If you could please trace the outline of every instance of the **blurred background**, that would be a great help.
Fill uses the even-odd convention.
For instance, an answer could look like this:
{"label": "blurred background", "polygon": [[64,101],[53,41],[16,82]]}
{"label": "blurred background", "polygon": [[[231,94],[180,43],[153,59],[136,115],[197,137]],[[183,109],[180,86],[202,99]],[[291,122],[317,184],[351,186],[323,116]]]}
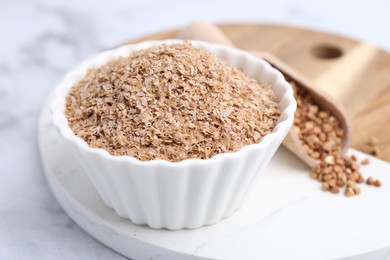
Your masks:
{"label": "blurred background", "polygon": [[246,22],[273,23],[300,26],[339,34],[370,42],[390,52],[390,36],[388,28],[390,24],[390,0],[349,0],[339,1],[333,0],[321,1],[299,0],[241,1],[171,0],[118,0],[114,1],[74,0],[59,0],[55,1],[43,0],[0,0],[0,173],[0,259],[76,259],[113,259],[123,259],[119,255],[95,241],[74,224],[61,209],[51,194],[43,177],[36,137],[38,117],[45,99],[65,72],[84,59],[102,50],[107,49],[127,41],[160,31],[180,27],[191,21],[201,19],[219,23]]}

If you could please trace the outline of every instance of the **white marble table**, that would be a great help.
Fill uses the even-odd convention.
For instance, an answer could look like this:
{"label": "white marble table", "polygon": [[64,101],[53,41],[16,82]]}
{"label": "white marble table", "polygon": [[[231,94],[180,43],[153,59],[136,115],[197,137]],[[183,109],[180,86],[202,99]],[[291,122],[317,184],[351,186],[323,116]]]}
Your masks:
{"label": "white marble table", "polygon": [[1,0],[0,5],[0,134],[0,259],[122,259],[124,258],[93,239],[77,226],[62,210],[51,193],[43,176],[37,144],[37,124],[38,116],[46,96],[66,71],[81,60],[101,50],[132,38],[163,29],[180,26],[194,19],[203,19],[222,22],[243,21],[262,21],[300,25],[339,33],[369,41],[390,51],[390,37],[388,33],[390,2],[386,0],[356,1],[339,1],[331,0],[319,2],[306,0],[240,1],[159,1],[155,0],[111,1],[22,1]]}

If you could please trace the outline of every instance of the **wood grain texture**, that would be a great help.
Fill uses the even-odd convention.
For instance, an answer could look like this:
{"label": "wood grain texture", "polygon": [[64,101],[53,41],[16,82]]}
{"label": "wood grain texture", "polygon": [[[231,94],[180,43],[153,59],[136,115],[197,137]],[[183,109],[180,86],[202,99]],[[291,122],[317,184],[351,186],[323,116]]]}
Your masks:
{"label": "wood grain texture", "polygon": [[[390,161],[390,54],[370,44],[347,38],[342,36],[295,27],[269,24],[219,24],[220,28],[237,47],[247,50],[268,51],[312,80],[322,89],[339,100],[346,108],[353,119],[353,126],[352,147],[368,153],[373,149],[368,144],[372,136],[377,138],[380,151],[379,158]],[[146,36],[130,42],[136,42],[146,40],[156,40],[174,38],[179,30],[173,30]]]}

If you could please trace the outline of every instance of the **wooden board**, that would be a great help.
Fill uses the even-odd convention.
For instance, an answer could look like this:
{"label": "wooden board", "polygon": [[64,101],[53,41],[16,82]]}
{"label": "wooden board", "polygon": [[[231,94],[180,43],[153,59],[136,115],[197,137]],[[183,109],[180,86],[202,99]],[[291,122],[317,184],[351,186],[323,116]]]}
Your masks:
{"label": "wooden board", "polygon": [[[342,36],[295,27],[266,24],[221,24],[219,26],[232,42],[241,49],[250,50],[266,51],[270,52],[312,80],[321,88],[339,100],[346,108],[353,120],[353,126],[352,147],[369,154],[372,149],[368,144],[372,137],[378,138],[378,146],[380,150],[379,158],[390,162],[390,54],[370,44],[347,38]],[[146,40],[158,40],[172,38],[176,38],[178,29],[149,35],[130,42],[136,42]]]}

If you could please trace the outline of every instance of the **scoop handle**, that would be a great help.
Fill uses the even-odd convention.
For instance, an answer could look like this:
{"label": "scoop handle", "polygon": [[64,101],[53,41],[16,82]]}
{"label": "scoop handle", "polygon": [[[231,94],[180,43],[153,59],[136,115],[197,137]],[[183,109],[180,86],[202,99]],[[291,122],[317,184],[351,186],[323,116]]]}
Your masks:
{"label": "scoop handle", "polygon": [[194,40],[198,40],[207,42],[211,43],[224,45],[235,48],[235,46],[218,27],[211,23],[203,21],[197,21],[190,23],[185,27],[178,33],[177,37],[181,39]]}

